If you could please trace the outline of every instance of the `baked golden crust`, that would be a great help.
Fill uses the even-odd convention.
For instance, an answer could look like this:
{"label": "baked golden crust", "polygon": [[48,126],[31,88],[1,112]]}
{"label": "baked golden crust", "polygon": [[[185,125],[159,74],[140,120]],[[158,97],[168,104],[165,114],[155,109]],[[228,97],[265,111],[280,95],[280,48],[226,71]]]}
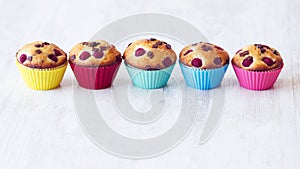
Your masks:
{"label": "baked golden crust", "polygon": [[97,40],[99,41],[95,41],[83,42],[79,43],[72,48],[69,53],[69,62],[70,62],[77,65],[84,66],[93,66],[91,67],[98,66],[105,66],[110,65],[116,62],[121,60],[121,55],[119,51],[114,46],[107,42],[102,40]]}
{"label": "baked golden crust", "polygon": [[205,42],[200,42],[184,47],[180,53],[180,62],[187,66],[196,68],[205,69],[210,69],[219,68],[229,63],[229,56],[227,52],[225,50],[218,46]]}
{"label": "baked golden crust", "polygon": [[176,53],[172,50],[171,45],[163,41],[162,41],[152,38],[148,39],[146,39],[138,40],[128,45],[128,46],[124,52],[123,57],[126,63],[134,67],[145,70],[158,70],[163,69],[172,65],[176,62],[177,56],[176,58]]}
{"label": "baked golden crust", "polygon": [[36,41],[36,42],[29,43],[24,46],[20,49],[18,51],[16,54],[16,57],[19,62],[20,63],[27,67],[43,69],[48,68],[54,68],[66,63],[67,59],[67,56],[65,52],[53,43],[44,42],[40,41]]}
{"label": "baked golden crust", "polygon": [[240,68],[247,70],[254,71],[266,71],[276,69],[281,67],[283,63],[283,61],[279,52],[275,49],[266,45],[258,44],[251,44],[237,51],[232,60],[232,63]]}

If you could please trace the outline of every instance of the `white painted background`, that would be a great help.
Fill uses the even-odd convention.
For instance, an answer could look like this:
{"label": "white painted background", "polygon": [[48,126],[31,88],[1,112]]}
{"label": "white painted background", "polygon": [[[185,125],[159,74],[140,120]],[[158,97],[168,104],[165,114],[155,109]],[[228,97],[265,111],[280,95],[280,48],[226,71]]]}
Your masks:
{"label": "white painted background", "polygon": [[[225,1],[203,0],[184,1],[180,0],[168,1],[154,0],[148,1],[128,0],[118,1],[114,0],[106,1],[63,1],[17,0],[5,1],[1,0],[0,5],[0,50],[1,54],[0,69],[0,169],[40,169],[83,168],[132,169],[147,168],[164,169],[168,168],[177,169],[221,168],[240,169],[265,169],[300,168],[300,147],[299,143],[300,125],[300,63],[299,59],[300,47],[300,0],[261,0],[247,1],[229,0]],[[52,91],[34,91],[27,88],[24,84],[14,63],[14,54],[23,44],[36,40],[46,40],[57,44],[66,51],[78,42],[88,39],[103,26],[122,17],[144,12],[155,12],[173,15],[190,22],[206,35],[209,40],[225,48],[232,56],[236,50],[250,43],[259,42],[264,42],[278,49],[281,53],[285,62],[285,66],[273,90],[258,92],[254,92],[243,89],[239,86],[230,66],[222,85],[226,90],[226,99],[222,121],[213,137],[205,145],[199,145],[197,141],[199,134],[197,127],[202,126],[205,120],[202,116],[197,119],[196,127],[183,143],[165,155],[152,159],[136,161],[119,158],[106,153],[93,144],[82,131],[78,123],[72,101],[72,83],[73,75],[69,67],[66,73],[60,88]]]}

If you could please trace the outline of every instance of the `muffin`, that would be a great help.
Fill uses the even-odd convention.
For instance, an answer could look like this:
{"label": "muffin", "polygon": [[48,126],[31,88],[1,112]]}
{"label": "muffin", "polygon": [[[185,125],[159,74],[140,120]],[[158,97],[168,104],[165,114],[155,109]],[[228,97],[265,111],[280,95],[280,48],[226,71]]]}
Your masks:
{"label": "muffin", "polygon": [[22,47],[16,54],[16,64],[20,72],[23,79],[28,87],[33,89],[40,90],[47,90],[55,88],[59,86],[64,74],[67,67],[67,56],[65,52],[53,43],[44,42],[40,41],[29,43]]}
{"label": "muffin", "polygon": [[277,79],[283,67],[283,61],[279,52],[275,49],[266,45],[258,44],[251,44],[237,51],[232,60],[232,65],[237,76],[239,82],[242,87],[252,90],[264,90],[269,89],[273,86]]}
{"label": "muffin", "polygon": [[180,60],[179,62],[181,70],[187,85],[193,88],[204,90],[212,89],[218,87],[221,83],[225,73],[228,67],[229,61],[229,56],[227,52],[222,48],[216,45],[205,42],[200,42],[184,47],[180,53]]}
{"label": "muffin", "polygon": [[84,88],[89,89],[102,89],[107,88],[111,86],[119,68],[122,61],[120,52],[116,49],[114,45],[102,40],[97,40],[99,41],[95,41],[83,42],[79,43],[72,48],[69,53],[69,63],[77,80],[79,85]]}
{"label": "muffin", "polygon": [[167,83],[169,79],[177,59],[176,54],[172,49],[170,44],[160,40],[153,38],[149,38],[151,39],[146,39],[138,40],[129,44],[125,51],[124,50],[123,58],[125,61],[125,65],[131,79],[134,85],[140,88],[149,89],[154,89],[164,87]]}

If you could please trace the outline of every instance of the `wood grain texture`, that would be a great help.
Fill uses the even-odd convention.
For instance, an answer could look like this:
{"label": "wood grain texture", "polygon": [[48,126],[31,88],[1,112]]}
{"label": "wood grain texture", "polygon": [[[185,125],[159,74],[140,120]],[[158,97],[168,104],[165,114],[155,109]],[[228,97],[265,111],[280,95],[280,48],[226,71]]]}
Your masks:
{"label": "wood grain texture", "polygon": [[[171,3],[154,0],[146,5],[143,1],[82,1],[26,1],[0,1],[2,8],[0,12],[0,37],[1,51],[0,72],[0,106],[0,168],[11,169],[35,169],[88,168],[132,169],[169,168],[177,169],[186,168],[197,169],[201,168],[210,169],[220,168],[241,169],[277,169],[288,168],[293,169],[300,168],[300,147],[299,143],[300,127],[300,33],[299,12],[300,2],[293,0],[284,1],[274,0],[244,2],[236,0],[220,1],[203,0],[195,1],[191,0],[187,3],[177,0]],[[164,155],[152,159],[136,161],[119,158],[104,152],[90,141],[81,129],[77,119],[73,103],[72,85],[73,75],[69,67],[60,88],[49,91],[34,91],[27,88],[24,84],[14,63],[14,53],[25,43],[37,40],[45,40],[53,42],[63,48],[66,52],[79,41],[87,40],[104,25],[122,17],[143,12],[156,12],[170,14],[186,20],[193,24],[207,36],[210,41],[227,49],[231,57],[240,48],[250,43],[264,42],[278,49],[283,57],[285,66],[278,80],[273,89],[267,91],[257,92],[246,90],[239,86],[231,66],[229,68],[222,85],[226,90],[223,116],[218,128],[211,139],[203,145],[198,144],[199,138],[208,116],[207,112],[203,112],[197,119],[194,128],[188,137],[176,148]]]}

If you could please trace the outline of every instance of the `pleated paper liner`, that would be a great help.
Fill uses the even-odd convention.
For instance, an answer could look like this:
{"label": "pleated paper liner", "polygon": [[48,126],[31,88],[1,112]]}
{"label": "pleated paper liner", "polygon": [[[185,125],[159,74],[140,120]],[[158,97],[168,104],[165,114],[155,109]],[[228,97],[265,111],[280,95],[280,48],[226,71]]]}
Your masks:
{"label": "pleated paper liner", "polygon": [[134,86],[145,89],[155,89],[164,87],[167,83],[169,79],[175,65],[175,64],[172,65],[164,69],[158,70],[144,70],[132,67],[125,62],[125,66],[128,72],[132,82]]}
{"label": "pleated paper liner", "polygon": [[68,64],[67,62],[64,64],[60,66],[55,68],[39,69],[27,67],[21,64],[17,61],[16,60],[16,64],[21,74],[22,78],[27,86],[32,89],[39,90],[48,90],[56,88],[60,85],[61,82]]}
{"label": "pleated paper liner", "polygon": [[207,90],[212,89],[218,87],[221,83],[226,71],[228,67],[228,64],[227,64],[220,68],[212,69],[202,69],[189,67],[179,62],[181,70],[187,85],[193,88],[203,90]]}
{"label": "pleated paper liner", "polygon": [[232,64],[233,67],[240,85],[244,88],[252,90],[266,90],[272,88],[276,81],[283,67],[283,65],[279,68],[274,70],[268,71],[251,71],[242,69]]}
{"label": "pleated paper liner", "polygon": [[95,67],[89,66],[80,66],[69,62],[76,79],[79,85],[84,88],[89,89],[97,90],[99,89],[103,89],[107,88],[111,86],[115,78],[119,68],[122,61],[123,60],[121,60],[111,65]]}

